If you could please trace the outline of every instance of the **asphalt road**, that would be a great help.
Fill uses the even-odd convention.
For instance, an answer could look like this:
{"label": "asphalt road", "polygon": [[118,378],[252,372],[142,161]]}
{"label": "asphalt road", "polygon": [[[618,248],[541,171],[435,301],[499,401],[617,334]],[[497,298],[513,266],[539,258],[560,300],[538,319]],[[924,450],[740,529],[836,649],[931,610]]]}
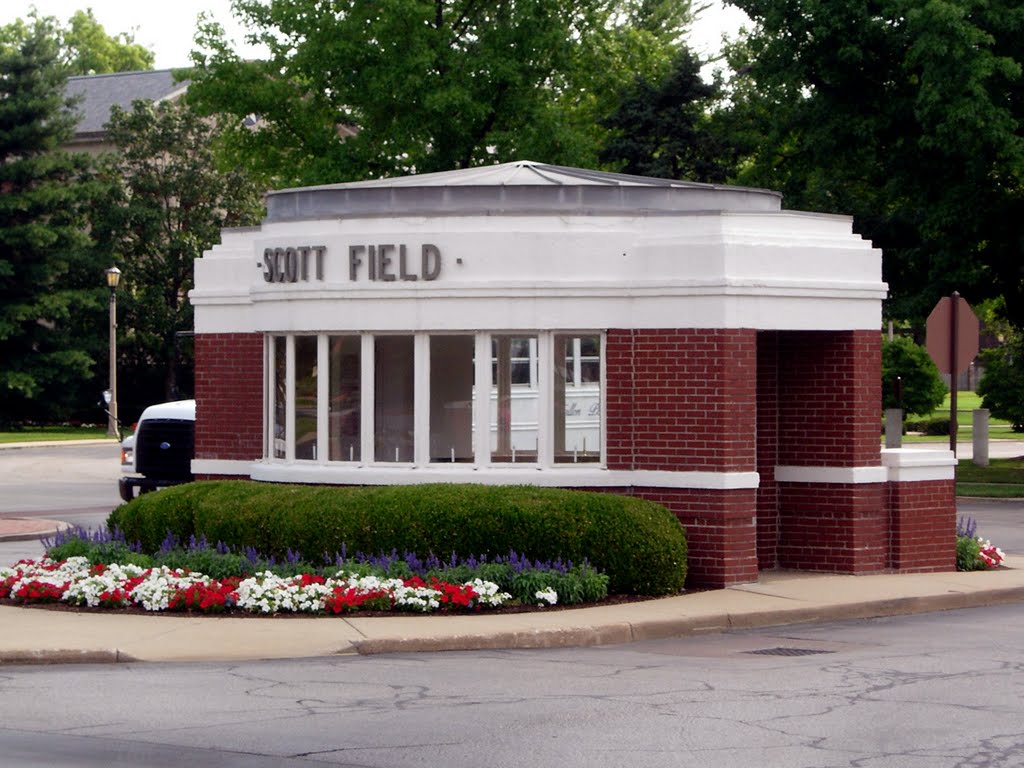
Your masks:
{"label": "asphalt road", "polygon": [[1024,605],[865,621],[844,622],[582,649],[438,653],[236,664],[5,667],[0,670],[0,762],[5,768],[131,766],[297,766],[497,768],[532,766],[567,768],[714,766],[718,768],[825,768],[856,765],[871,768],[948,768],[968,766],[1024,766],[1024,719],[1020,671],[1024,666]]}

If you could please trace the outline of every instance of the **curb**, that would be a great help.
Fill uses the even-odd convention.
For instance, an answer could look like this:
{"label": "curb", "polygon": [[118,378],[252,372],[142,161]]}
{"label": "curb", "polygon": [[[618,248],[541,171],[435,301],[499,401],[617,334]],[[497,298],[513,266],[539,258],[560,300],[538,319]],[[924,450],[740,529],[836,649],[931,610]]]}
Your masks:
{"label": "curb", "polygon": [[[12,533],[0,533],[0,543],[5,542],[40,540],[45,537],[50,537],[61,531],[74,527],[70,524],[62,521],[40,521],[46,523],[53,523],[47,527],[35,531]],[[3,519],[0,519],[0,530],[3,526]],[[11,519],[25,519],[23,518],[8,518]]]}
{"label": "curb", "polygon": [[75,446],[102,445],[108,445],[119,448],[121,442],[111,437],[109,438],[73,439],[69,440],[46,440],[4,443],[0,443],[0,451],[5,450],[16,450],[29,448],[46,447]]}
{"label": "curb", "polygon": [[601,646],[706,634],[817,622],[888,617],[1024,602],[1024,586],[967,593],[956,592],[940,595],[901,598],[748,613],[694,617],[646,622],[621,622],[584,628],[539,630],[415,638],[403,637],[370,639],[354,642],[352,647],[361,655],[411,652],[530,649]]}
{"label": "curb", "polygon": [[139,660],[116,649],[110,650],[62,649],[44,649],[42,650],[16,650],[0,652],[0,665],[79,664],[126,663]]}

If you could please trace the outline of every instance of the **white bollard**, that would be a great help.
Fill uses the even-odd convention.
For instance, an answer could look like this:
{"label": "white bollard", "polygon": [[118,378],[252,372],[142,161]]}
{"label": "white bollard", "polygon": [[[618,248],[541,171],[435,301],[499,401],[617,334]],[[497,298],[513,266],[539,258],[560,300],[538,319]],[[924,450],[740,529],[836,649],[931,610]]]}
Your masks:
{"label": "white bollard", "polygon": [[989,466],[989,417],[990,413],[988,409],[975,409],[972,414],[973,436],[973,463],[979,466]]}
{"label": "white bollard", "polygon": [[903,426],[902,417],[902,409],[885,409],[885,444],[886,448],[900,448],[902,444],[902,430]]}

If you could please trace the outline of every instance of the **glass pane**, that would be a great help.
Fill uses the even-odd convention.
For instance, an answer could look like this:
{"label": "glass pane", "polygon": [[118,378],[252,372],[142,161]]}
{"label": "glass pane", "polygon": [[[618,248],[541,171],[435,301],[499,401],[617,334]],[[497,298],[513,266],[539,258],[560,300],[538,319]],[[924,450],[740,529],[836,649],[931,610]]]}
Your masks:
{"label": "glass pane", "polygon": [[328,339],[330,380],[329,385],[329,461],[361,461],[360,441],[361,427],[361,338],[357,336],[333,336]]}
{"label": "glass pane", "polygon": [[500,335],[492,337],[492,383],[490,393],[490,413],[489,418],[491,459],[495,462],[536,462],[538,446],[538,395],[537,382],[531,379],[530,372],[537,370],[537,337]]}
{"label": "glass pane", "polygon": [[[553,386],[554,408],[554,460],[559,463],[590,462],[600,461],[601,430],[600,336],[581,336],[555,335],[553,339],[555,371]],[[575,384],[574,371],[578,353],[583,350],[593,353],[579,360],[582,383]]]}
{"label": "glass pane", "polygon": [[300,336],[295,339],[295,459],[316,460],[317,454],[317,336]]}
{"label": "glass pane", "polygon": [[383,462],[410,462],[414,460],[414,340],[412,336],[379,336],[374,339],[375,354],[374,391],[375,460]]}
{"label": "glass pane", "polygon": [[273,457],[282,459],[286,457],[286,387],[287,383],[286,372],[286,337],[272,337],[272,351],[274,370],[274,375],[271,406],[273,415],[271,441],[271,453]]}
{"label": "glass pane", "polygon": [[472,462],[474,457],[473,450],[473,430],[474,336],[432,336],[430,340],[430,461],[435,462]]}

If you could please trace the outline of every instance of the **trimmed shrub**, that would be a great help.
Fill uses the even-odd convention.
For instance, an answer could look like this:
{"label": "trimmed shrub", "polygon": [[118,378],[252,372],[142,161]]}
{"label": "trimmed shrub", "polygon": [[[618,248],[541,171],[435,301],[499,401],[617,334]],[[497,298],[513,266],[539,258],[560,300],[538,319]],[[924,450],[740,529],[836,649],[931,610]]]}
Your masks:
{"label": "trimmed shrub", "polygon": [[609,577],[609,592],[654,595],[677,593],[685,581],[687,548],[684,529],[667,509],[651,502],[619,495],[525,486],[438,485],[365,487],[300,486],[240,481],[207,481],[177,486],[141,496],[113,511],[108,521],[145,552],[157,552],[169,531],[181,540],[204,535],[209,542],[221,542],[237,550],[247,547],[278,558],[299,551],[308,561],[341,553],[413,552],[419,555],[496,557],[514,551],[534,559],[589,562]]}
{"label": "trimmed shrub", "polygon": [[912,432],[919,432],[925,435],[936,436],[949,435],[950,429],[950,419],[947,415],[946,417],[908,418],[905,423],[906,430]]}

